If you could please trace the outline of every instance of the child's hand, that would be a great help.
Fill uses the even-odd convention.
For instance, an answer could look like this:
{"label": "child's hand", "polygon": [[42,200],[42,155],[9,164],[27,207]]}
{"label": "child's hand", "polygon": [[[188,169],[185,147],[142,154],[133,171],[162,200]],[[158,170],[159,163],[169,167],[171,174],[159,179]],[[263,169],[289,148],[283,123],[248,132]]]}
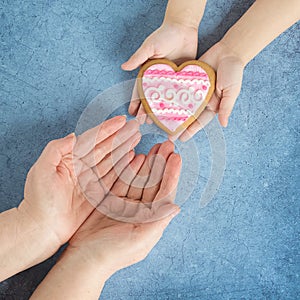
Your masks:
{"label": "child's hand", "polygon": [[[241,89],[244,67],[244,65],[240,58],[221,42],[218,42],[203,55],[199,59],[200,61],[204,61],[215,69],[217,74],[216,79],[216,90],[205,110],[201,114],[196,121],[191,124],[184,132],[179,135],[179,139],[182,141],[186,141],[192,137],[196,133],[208,124],[218,112],[219,123],[224,127],[228,125],[228,120]],[[177,137],[170,137],[172,140]]]}
{"label": "child's hand", "polygon": [[[148,37],[137,51],[131,56],[129,60],[122,65],[123,70],[130,71],[137,68],[149,59],[160,58],[166,58],[173,61],[178,64],[186,60],[195,59],[197,51],[198,35],[198,31],[196,28],[173,22],[164,22],[161,27],[156,30]],[[140,119],[141,124],[146,120],[146,115],[138,96],[136,87],[135,86],[130,105],[128,110],[131,115],[137,115]],[[151,121],[148,117],[147,121]]]}
{"label": "child's hand", "polygon": [[148,36],[138,50],[130,57],[128,61],[122,64],[122,69],[128,71],[133,70],[137,68],[149,59],[166,58],[180,64],[182,62],[189,59],[194,59],[196,56],[197,50],[198,32],[196,28],[186,26],[182,24],[168,22],[164,22],[158,29]]}
{"label": "child's hand", "polygon": [[69,242],[66,252],[82,254],[81,260],[93,266],[101,267],[112,273],[144,259],[161,237],[164,230],[172,219],[180,210],[174,202],[181,166],[181,160],[179,155],[174,153],[174,145],[168,141],[161,145],[157,144],[150,151],[147,157],[140,155],[135,157],[112,187],[111,192],[78,230]]}

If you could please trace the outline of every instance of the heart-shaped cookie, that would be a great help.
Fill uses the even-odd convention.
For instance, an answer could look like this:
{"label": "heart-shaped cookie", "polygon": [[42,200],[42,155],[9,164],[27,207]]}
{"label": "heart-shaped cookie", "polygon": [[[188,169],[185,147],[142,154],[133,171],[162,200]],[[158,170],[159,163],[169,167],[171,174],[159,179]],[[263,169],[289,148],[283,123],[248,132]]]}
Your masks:
{"label": "heart-shaped cookie", "polygon": [[209,101],[214,91],[215,85],[215,73],[213,69],[205,63],[196,60],[188,61],[178,66],[172,62],[166,59],[158,59],[149,61],[141,67],[138,77],[137,83],[139,96],[147,113],[157,125],[169,134],[174,135],[182,131],[195,121],[200,114],[205,108]]}

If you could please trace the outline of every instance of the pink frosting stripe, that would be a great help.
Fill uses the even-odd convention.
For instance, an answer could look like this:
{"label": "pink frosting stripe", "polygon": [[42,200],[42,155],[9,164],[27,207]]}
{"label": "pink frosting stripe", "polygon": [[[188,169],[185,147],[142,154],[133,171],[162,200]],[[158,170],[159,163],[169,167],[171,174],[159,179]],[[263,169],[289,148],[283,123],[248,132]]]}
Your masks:
{"label": "pink frosting stripe", "polygon": [[[168,112],[163,109],[161,110],[156,111],[156,116],[158,117],[162,117],[170,119],[176,119],[180,120],[185,119],[189,117],[189,115],[187,111],[180,109],[175,110],[177,111],[172,112]],[[179,114],[179,112],[183,112],[183,114]]]}
{"label": "pink frosting stripe", "polygon": [[168,109],[181,110],[179,109],[185,110],[185,108],[181,106],[176,105],[171,103],[164,102],[162,107],[162,103],[157,103],[153,102],[152,104],[151,102],[151,108],[160,109],[160,110],[164,109]]}
{"label": "pink frosting stripe", "polygon": [[187,120],[188,116],[174,116],[170,115],[160,116],[160,115],[156,117],[161,121],[162,120],[182,121],[183,121],[183,122]]}
{"label": "pink frosting stripe", "polygon": [[183,71],[177,72],[173,71],[161,70],[153,69],[155,70],[148,69],[144,72],[144,76],[153,77],[162,77],[166,76],[169,78],[187,77],[191,77],[197,79],[203,79],[207,80],[208,79],[208,75],[207,74],[203,72],[191,71]]}

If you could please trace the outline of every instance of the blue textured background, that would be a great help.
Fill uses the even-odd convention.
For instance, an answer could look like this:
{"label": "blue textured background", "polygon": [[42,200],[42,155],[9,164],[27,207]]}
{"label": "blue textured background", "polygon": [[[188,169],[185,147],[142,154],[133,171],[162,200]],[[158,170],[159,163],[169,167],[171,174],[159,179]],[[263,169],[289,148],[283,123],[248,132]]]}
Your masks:
{"label": "blue textured background", "polygon": [[[299,219],[300,215],[299,192],[299,105],[300,87],[299,22],[283,34],[253,60],[245,70],[243,88],[228,127],[224,132],[227,147],[226,168],[224,179],[216,197],[206,208],[200,209],[198,200],[207,179],[209,145],[203,132],[197,135],[195,141],[200,150],[201,166],[197,187],[182,207],[182,212],[171,224],[163,238],[144,262],[116,273],[107,283],[103,292],[103,299],[294,299],[300,294]],[[17,205],[22,198],[24,180],[27,172],[49,139],[63,136],[74,129],[83,110],[96,95],[116,83],[133,78],[137,74],[123,72],[119,65],[127,59],[149,33],[158,27],[163,17],[166,1],[115,0],[111,1],[78,0],[50,1],[18,1],[0,0],[0,105],[1,109],[0,130],[1,137],[0,156],[0,210],[5,210]],[[200,30],[199,55],[216,42],[250,5],[253,1],[223,0],[209,0]],[[57,255],[47,261],[7,280],[0,285],[0,299],[27,299],[58,257]],[[138,150],[148,149],[153,142],[147,135]],[[190,167],[184,164],[185,171]]]}

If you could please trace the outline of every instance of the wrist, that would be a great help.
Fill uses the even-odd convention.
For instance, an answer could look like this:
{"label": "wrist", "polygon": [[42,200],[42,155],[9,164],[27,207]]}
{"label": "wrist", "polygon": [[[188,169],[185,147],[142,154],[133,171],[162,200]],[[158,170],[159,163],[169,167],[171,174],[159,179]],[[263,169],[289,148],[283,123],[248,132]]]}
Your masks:
{"label": "wrist", "polygon": [[[196,30],[194,31],[198,32],[200,22],[198,20],[191,18],[186,17],[188,18],[178,16],[166,15],[163,21],[162,26],[165,25],[169,25],[178,26],[183,29]],[[187,13],[188,15],[188,12]]]}
{"label": "wrist", "polygon": [[31,238],[34,239],[39,240],[40,245],[42,249],[48,249],[51,253],[50,255],[54,254],[58,248],[64,245],[53,229],[53,222],[51,223],[47,217],[48,216],[40,213],[36,209],[31,207],[24,199],[20,204],[17,209],[18,215],[19,223],[24,224],[21,226],[28,227],[27,231],[31,232],[32,234]]}
{"label": "wrist", "polygon": [[34,265],[48,258],[52,255],[58,250],[61,245],[57,237],[43,222],[39,222],[26,212],[22,210],[16,209],[16,213],[17,215],[16,219],[17,225],[19,229],[18,232],[19,236],[17,238],[19,245],[21,251],[28,250],[24,253],[28,255],[27,257],[32,259],[28,262],[32,265]]}
{"label": "wrist", "polygon": [[216,60],[216,66],[212,66],[216,69],[220,62],[225,60],[231,60],[239,64],[244,68],[246,65],[247,64],[237,52],[229,46],[227,45],[226,41],[225,41],[222,39],[213,46],[214,48],[214,52],[216,57],[215,62]]}
{"label": "wrist", "polygon": [[34,214],[30,213],[27,208],[25,210],[24,199],[16,210],[16,221],[19,228],[18,232],[20,236],[18,239],[22,245],[21,244],[21,249],[27,249],[27,253],[28,257],[31,257],[31,261],[32,265],[39,263],[53,255],[62,245],[59,240],[55,233],[52,229],[47,223],[46,218],[41,219],[35,218]]}
{"label": "wrist", "polygon": [[191,0],[187,1],[177,0],[171,0],[173,1],[168,1],[164,21],[169,22],[174,22],[182,25],[189,28],[192,28],[197,31],[205,10],[206,0]]}
{"label": "wrist", "polygon": [[57,246],[52,244],[52,241],[47,232],[43,228],[39,226],[28,216],[16,208],[13,208],[8,211],[1,213],[0,224],[1,228],[0,237],[1,244],[0,253],[0,281],[5,279],[38,263],[50,257],[58,248]]}
{"label": "wrist", "polygon": [[58,262],[61,266],[66,266],[71,269],[71,268],[75,268],[80,271],[86,274],[92,274],[99,279],[100,278],[103,283],[107,280],[117,271],[112,265],[108,263],[104,256],[100,258],[98,254],[96,258],[94,251],[90,251],[87,247],[79,248],[81,247],[73,247],[69,245],[64,252],[60,258]]}
{"label": "wrist", "polygon": [[239,61],[243,66],[244,68],[248,63],[249,61],[245,59],[243,55],[233,47],[232,47],[230,42],[226,39],[226,36],[222,38],[218,43],[222,53],[221,57],[222,55],[223,59],[225,57],[230,57],[234,58]]}
{"label": "wrist", "polygon": [[39,299],[51,300],[52,299],[98,299],[102,289],[106,281],[110,275],[107,271],[105,263],[99,262],[96,264],[92,264],[88,256],[83,254],[79,249],[68,247],[64,252],[57,262],[47,275],[46,277],[38,287],[30,299],[32,300]]}

